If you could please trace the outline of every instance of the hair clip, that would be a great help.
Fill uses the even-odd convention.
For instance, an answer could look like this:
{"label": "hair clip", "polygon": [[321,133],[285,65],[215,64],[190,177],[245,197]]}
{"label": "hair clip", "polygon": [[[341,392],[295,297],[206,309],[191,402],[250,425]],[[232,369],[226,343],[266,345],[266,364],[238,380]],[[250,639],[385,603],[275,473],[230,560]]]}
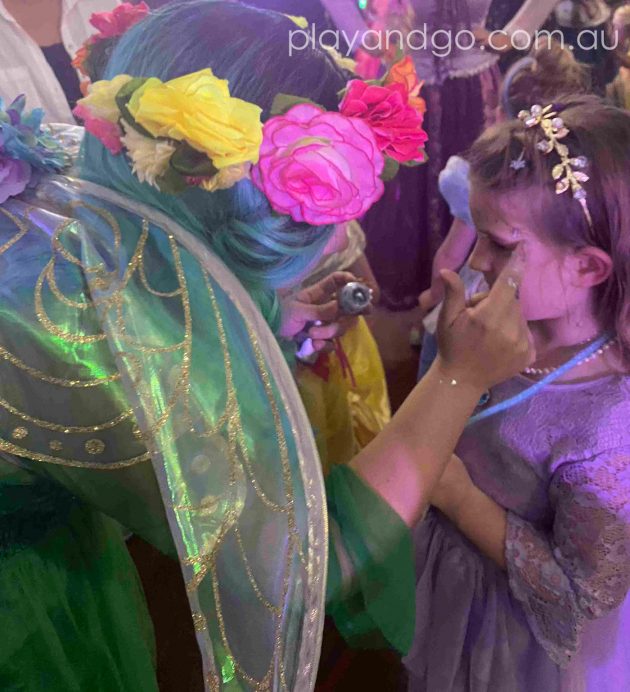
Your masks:
{"label": "hair clip", "polygon": [[518,159],[513,159],[510,164],[510,168],[515,171],[519,171],[527,167],[527,162],[525,159],[525,150],[524,147]]}
{"label": "hair clip", "polygon": [[561,160],[552,170],[552,176],[556,184],[556,194],[560,195],[571,190],[574,199],[578,201],[581,205],[590,228],[593,229],[593,221],[586,201],[587,193],[582,184],[589,181],[589,176],[582,170],[588,167],[589,161],[585,156],[571,157],[568,146],[561,141],[570,133],[564,122],[553,105],[546,106],[534,105],[529,111],[525,110],[520,112],[518,117],[528,129],[539,126],[542,130],[545,138],[536,144],[536,148],[545,156],[555,151]]}

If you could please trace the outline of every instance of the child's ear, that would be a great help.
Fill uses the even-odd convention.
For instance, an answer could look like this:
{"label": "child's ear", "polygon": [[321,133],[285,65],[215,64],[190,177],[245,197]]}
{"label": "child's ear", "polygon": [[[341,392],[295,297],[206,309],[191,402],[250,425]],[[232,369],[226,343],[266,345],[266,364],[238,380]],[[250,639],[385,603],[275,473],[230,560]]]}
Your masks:
{"label": "child's ear", "polygon": [[591,288],[600,285],[608,280],[613,270],[613,262],[611,257],[604,251],[599,248],[590,246],[577,250],[572,256],[570,261],[572,265],[573,275],[573,282],[576,287],[583,288]]}

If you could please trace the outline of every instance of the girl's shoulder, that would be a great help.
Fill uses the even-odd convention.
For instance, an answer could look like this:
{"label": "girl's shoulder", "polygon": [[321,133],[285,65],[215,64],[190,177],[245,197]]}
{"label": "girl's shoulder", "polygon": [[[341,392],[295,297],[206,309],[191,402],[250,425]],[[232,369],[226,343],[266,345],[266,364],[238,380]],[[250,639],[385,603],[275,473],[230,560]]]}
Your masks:
{"label": "girl's shoulder", "polygon": [[561,388],[566,387],[564,394],[557,402],[561,405],[557,409],[558,427],[563,433],[557,443],[554,465],[569,462],[595,458],[600,455],[613,453],[617,450],[630,450],[630,375],[619,374],[601,378],[595,381],[572,385],[558,385],[553,392],[560,392]]}
{"label": "girl's shoulder", "polygon": [[[493,424],[502,445],[541,469],[546,478],[562,465],[596,457],[601,454],[630,447],[630,375],[611,375],[589,382],[552,385],[530,399],[498,416]],[[520,393],[531,384],[525,377],[518,377],[502,385],[496,399],[509,398]]]}

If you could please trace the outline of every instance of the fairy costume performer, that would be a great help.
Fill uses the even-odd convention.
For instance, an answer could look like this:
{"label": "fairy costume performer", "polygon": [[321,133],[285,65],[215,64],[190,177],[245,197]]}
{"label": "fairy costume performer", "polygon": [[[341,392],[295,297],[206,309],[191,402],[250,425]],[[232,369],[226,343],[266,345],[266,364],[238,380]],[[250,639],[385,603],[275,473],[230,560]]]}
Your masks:
{"label": "fairy costume performer", "polygon": [[159,212],[97,185],[58,176],[41,181],[34,192],[6,202],[2,208],[1,242],[3,278],[2,339],[2,590],[7,630],[0,675],[3,689],[19,684],[25,689],[156,689],[151,628],[140,585],[117,526],[99,512],[113,516],[182,564],[204,661],[207,689],[254,689],[254,680],[291,689],[310,689],[316,671],[327,561],[326,518],[319,462],[291,375],[271,331],[241,284],[199,239]]}
{"label": "fairy costume performer", "polygon": [[[60,150],[40,129],[41,112],[26,116],[20,99],[2,112],[2,205],[0,209],[0,522],[0,585],[4,629],[0,678],[2,689],[103,690],[156,689],[151,631],[141,591],[114,518],[179,561],[185,579],[203,661],[207,689],[312,689],[316,672],[325,599],[347,635],[357,638],[376,623],[389,642],[403,651],[411,638],[401,613],[409,614],[410,550],[405,526],[418,518],[481,389],[525,365],[529,353],[511,282],[504,281],[493,302],[502,328],[478,339],[477,327],[488,319],[482,310],[474,321],[464,309],[446,328],[442,362],[383,438],[363,453],[358,473],[343,468],[331,474],[328,517],[322,479],[309,425],[284,358],[270,328],[277,310],[271,282],[287,265],[295,276],[308,261],[296,253],[319,255],[332,229],[301,222],[295,217],[324,211],[312,196],[283,214],[270,210],[279,200],[266,187],[275,152],[269,130],[296,145],[313,119],[331,120],[349,137],[318,155],[345,158],[350,173],[367,176],[347,201],[359,215],[379,189],[377,173],[384,159],[366,122],[307,105],[267,120],[263,134],[255,103],[237,98],[253,88],[263,105],[270,97],[264,84],[249,78],[263,56],[283,50],[288,20],[226,3],[197,2],[168,8],[136,25],[114,49],[110,67],[119,59],[139,74],[160,77],[130,82],[120,72],[94,87],[83,105],[87,128],[119,153],[112,154],[91,135],[84,147],[82,177],[101,175],[109,186],[54,174],[64,168]],[[201,114],[218,105],[215,113],[235,116],[219,132],[242,131],[229,144],[210,130],[202,141],[214,147],[202,157],[190,152]],[[215,52],[222,39],[233,46],[236,25],[247,43],[263,26],[265,39],[237,72],[234,55]],[[218,251],[238,269],[242,254],[224,249],[234,239],[259,252],[259,270],[239,280],[218,257]],[[305,58],[322,90],[309,95],[325,100],[326,83],[337,86],[331,61],[317,52]],[[174,80],[160,68],[167,40],[189,45]],[[385,458],[391,471],[422,489],[408,506],[401,505],[397,479],[380,482]],[[304,73],[283,73],[285,90],[307,88]],[[160,115],[177,119],[159,140],[149,136]],[[265,221],[270,253],[252,240],[252,230]],[[420,425],[410,425],[409,416],[429,401],[433,404]],[[255,187],[248,179],[228,186],[254,164]],[[191,130],[183,135],[176,127],[185,112]],[[151,184],[182,187],[178,195],[160,191]],[[219,171],[213,166],[220,154],[231,157]],[[382,451],[396,439],[395,461]],[[418,456],[419,436],[427,435],[426,452]],[[477,338],[480,347],[471,355],[465,344]],[[207,67],[232,77],[228,86]],[[196,47],[207,62],[192,64]],[[61,133],[69,151],[73,147],[70,133]],[[280,245],[289,238],[295,254]]]}

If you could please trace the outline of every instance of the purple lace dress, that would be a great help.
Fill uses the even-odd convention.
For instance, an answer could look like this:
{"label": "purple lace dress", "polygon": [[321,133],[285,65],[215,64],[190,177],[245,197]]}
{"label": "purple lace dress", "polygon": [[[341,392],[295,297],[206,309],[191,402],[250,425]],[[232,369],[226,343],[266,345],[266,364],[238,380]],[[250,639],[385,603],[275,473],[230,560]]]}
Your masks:
{"label": "purple lace dress", "polygon": [[[415,642],[406,660],[412,692],[618,692],[630,690],[630,498],[630,377],[609,377],[588,383],[551,386],[528,402],[473,426],[463,436],[457,449],[475,484],[509,511],[506,546],[507,574],[486,558],[441,514],[434,510],[416,529],[417,608]],[[528,387],[528,381],[520,376],[492,390],[492,404],[510,397]]]}

